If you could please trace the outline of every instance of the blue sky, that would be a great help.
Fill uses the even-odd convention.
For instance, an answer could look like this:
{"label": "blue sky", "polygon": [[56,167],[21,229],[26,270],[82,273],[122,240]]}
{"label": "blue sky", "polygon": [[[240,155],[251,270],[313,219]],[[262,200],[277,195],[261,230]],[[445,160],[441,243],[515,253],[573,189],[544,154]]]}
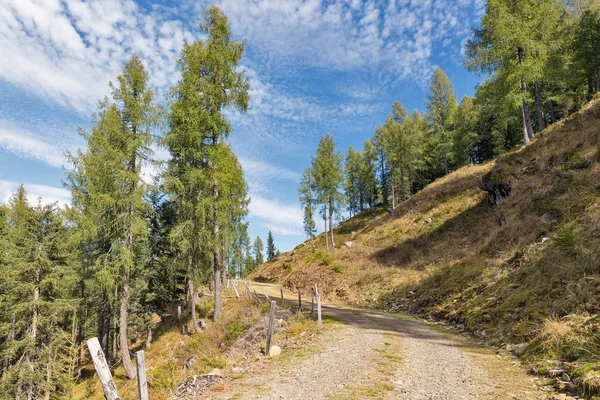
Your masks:
{"label": "blue sky", "polygon": [[[151,82],[161,95],[179,78],[175,63],[182,42],[202,37],[195,24],[205,7],[215,4],[229,14],[234,37],[247,39],[247,51],[242,62],[251,85],[251,107],[249,113],[229,115],[235,129],[229,140],[241,161],[250,187],[250,234],[264,237],[272,229],[278,249],[289,250],[303,241],[302,216],[297,199],[297,185],[301,173],[308,164],[320,137],[328,132],[333,134],[341,151],[345,153],[350,144],[359,149],[385,119],[394,101],[399,100],[410,110],[423,110],[428,81],[435,66],[442,66],[453,82],[458,96],[472,95],[479,78],[463,68],[461,49],[483,12],[484,0],[242,0],[156,2],[144,0],[7,0],[0,3],[0,202],[6,201],[19,183],[24,183],[32,198],[41,197],[44,202],[69,202],[69,193],[62,188],[64,152],[85,146],[77,133],[77,127],[89,128],[98,101],[108,93],[108,82],[114,79],[132,54],[140,55],[151,74]],[[159,158],[167,157],[163,149],[155,151]]]}

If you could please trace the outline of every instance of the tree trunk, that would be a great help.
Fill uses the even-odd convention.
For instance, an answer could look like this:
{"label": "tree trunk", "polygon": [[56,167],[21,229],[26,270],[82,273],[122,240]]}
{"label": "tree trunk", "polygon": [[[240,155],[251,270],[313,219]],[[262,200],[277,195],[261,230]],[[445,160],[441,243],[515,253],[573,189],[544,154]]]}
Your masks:
{"label": "tree trunk", "polygon": [[593,75],[590,73],[588,73],[587,81],[588,85],[588,89],[587,100],[588,102],[592,100],[594,93],[594,88]]}
{"label": "tree trunk", "polygon": [[150,349],[151,348],[152,340],[152,323],[150,320],[150,322],[147,326],[147,338],[145,343],[145,347],[146,349]]}
{"label": "tree trunk", "polygon": [[556,122],[556,117],[553,102],[553,100],[550,100],[548,104],[549,108],[550,118],[550,122],[552,123]]}
{"label": "tree trunk", "polygon": [[324,231],[326,242],[326,249],[329,250],[328,232],[327,227],[327,207],[325,204],[324,207],[323,213],[324,219]]}
{"label": "tree trunk", "polygon": [[131,359],[128,346],[128,331],[127,327],[128,313],[129,287],[129,271],[126,271],[121,295],[119,326],[119,333],[120,345],[122,356],[123,366],[126,374],[129,379],[136,379],[136,371]]}
{"label": "tree trunk", "polygon": [[[220,318],[222,310],[221,299],[221,273],[219,250],[220,246],[218,240],[220,228],[218,218],[218,208],[216,203],[218,196],[218,185],[216,179],[213,179],[213,191],[212,195],[214,203],[213,206],[213,235],[214,241],[213,258],[214,292],[214,321],[216,321]],[[216,141],[212,143],[216,146]]]}
{"label": "tree trunk", "polygon": [[193,328],[196,333],[202,332],[198,322],[196,312],[196,302],[197,294],[194,287],[194,263],[192,253],[191,249],[188,253],[188,293],[190,296],[190,310],[192,321]]}
{"label": "tree trunk", "polygon": [[400,180],[401,196],[401,200],[403,203],[406,199],[405,186],[405,182],[404,169],[402,166],[400,169]]}
{"label": "tree trunk", "polygon": [[444,165],[444,175],[448,175],[449,171],[448,164],[448,156],[447,151],[448,150],[444,149],[443,157]]}
{"label": "tree trunk", "polygon": [[329,207],[329,227],[331,238],[332,248],[333,248],[337,247],[335,245],[333,227],[333,202],[334,201],[330,200]]}
{"label": "tree trunk", "polygon": [[224,290],[226,286],[227,280],[227,276],[228,264],[226,261],[226,251],[225,240],[223,237],[222,241],[221,252],[221,266],[222,280],[222,284],[221,289]]}
{"label": "tree trunk", "polygon": [[538,130],[541,131],[545,129],[545,124],[542,106],[541,98],[541,94],[539,84],[537,81],[535,84],[535,98],[536,110],[538,122]]}
{"label": "tree trunk", "polygon": [[[115,285],[114,296],[114,303],[111,310],[114,310],[114,315],[111,315],[113,325],[111,330],[112,336],[112,359],[113,361],[118,359],[117,355],[118,351],[118,319],[116,313],[117,308],[118,310],[119,296],[118,287],[119,286]],[[108,322],[110,323],[110,319]],[[110,326],[109,329],[110,331]]]}
{"label": "tree trunk", "polygon": [[386,183],[387,178],[385,175],[385,162],[383,152],[380,153],[381,163],[381,182],[382,198],[382,202],[384,207],[387,207],[389,203],[387,188],[387,181]]}
{"label": "tree trunk", "polygon": [[[526,95],[527,91],[526,82],[523,76],[520,81],[520,90],[522,94],[522,101],[521,112],[523,121],[524,131],[524,144],[527,145],[534,136],[531,121],[529,110],[529,106],[526,100]],[[524,52],[522,48],[518,48],[517,52],[519,64],[524,65]]]}

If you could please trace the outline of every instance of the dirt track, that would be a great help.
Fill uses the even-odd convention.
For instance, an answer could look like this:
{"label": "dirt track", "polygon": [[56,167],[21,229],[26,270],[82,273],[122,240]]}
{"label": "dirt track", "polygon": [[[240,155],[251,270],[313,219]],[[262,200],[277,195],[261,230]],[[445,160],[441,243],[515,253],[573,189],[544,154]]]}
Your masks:
{"label": "dirt track", "polygon": [[324,306],[323,313],[341,321],[340,328],[323,336],[319,351],[297,362],[287,363],[276,369],[250,375],[236,382],[234,387],[221,393],[213,393],[209,398],[276,399],[338,399],[371,398],[456,400],[479,399],[543,399],[548,397],[542,392],[538,391],[531,378],[510,358],[497,356],[492,350],[475,346],[463,338],[450,335],[423,322],[402,316],[335,306]]}

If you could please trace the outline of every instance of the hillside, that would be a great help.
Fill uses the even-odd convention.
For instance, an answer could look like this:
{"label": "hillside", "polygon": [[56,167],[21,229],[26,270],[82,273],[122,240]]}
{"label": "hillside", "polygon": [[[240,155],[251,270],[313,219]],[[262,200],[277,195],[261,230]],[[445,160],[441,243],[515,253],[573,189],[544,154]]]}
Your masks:
{"label": "hillside", "polygon": [[[600,374],[594,367],[600,360],[600,322],[597,315],[600,305],[600,158],[598,150],[600,130],[600,99],[597,98],[580,111],[544,130],[529,146],[505,154],[490,163],[462,168],[435,182],[390,212],[380,209],[364,212],[340,225],[334,232],[338,249],[326,251],[323,234],[315,239],[316,252],[308,241],[260,268],[251,276],[258,281],[279,282],[291,289],[309,293],[314,283],[318,283],[323,296],[328,299],[445,319],[464,330],[493,344],[515,349],[543,375],[550,369],[566,369],[585,389],[598,389]],[[498,206],[490,202],[490,193],[481,189],[478,180],[481,176],[490,191],[510,193]]]}

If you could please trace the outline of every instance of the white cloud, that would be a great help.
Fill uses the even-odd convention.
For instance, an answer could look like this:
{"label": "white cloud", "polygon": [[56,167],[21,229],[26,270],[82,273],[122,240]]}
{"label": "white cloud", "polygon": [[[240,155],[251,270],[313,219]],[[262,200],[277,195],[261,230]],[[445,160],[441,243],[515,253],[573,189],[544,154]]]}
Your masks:
{"label": "white cloud", "polygon": [[[44,205],[56,202],[62,207],[66,204],[70,204],[71,201],[70,192],[66,189],[43,185],[26,183],[24,185],[30,205],[34,206],[38,204],[38,199]],[[0,180],[0,203],[7,203],[11,197],[17,190],[20,183],[6,180]]]}
{"label": "white cloud", "polygon": [[282,204],[276,201],[257,195],[253,195],[249,207],[249,211],[250,217],[254,217],[258,219],[265,228],[269,229],[278,234],[285,235],[302,235],[302,229],[303,219],[301,209],[296,205],[292,205]]}
{"label": "white cloud", "polygon": [[28,132],[20,129],[0,120],[0,147],[12,153],[25,158],[31,158],[39,160],[51,166],[59,168],[65,164],[64,149],[58,146],[47,143]]}
{"label": "white cloud", "polygon": [[[86,113],[93,109],[97,101],[108,92],[107,82],[114,79],[126,61],[134,54],[139,54],[147,64],[153,84],[162,87],[177,80],[176,59],[184,38],[192,37],[181,21],[165,19],[168,10],[157,6],[148,11],[139,6],[132,0],[8,0],[0,3],[0,51],[7,56],[0,58],[0,77],[57,103],[69,106]],[[182,12],[179,19],[190,15]]]}

